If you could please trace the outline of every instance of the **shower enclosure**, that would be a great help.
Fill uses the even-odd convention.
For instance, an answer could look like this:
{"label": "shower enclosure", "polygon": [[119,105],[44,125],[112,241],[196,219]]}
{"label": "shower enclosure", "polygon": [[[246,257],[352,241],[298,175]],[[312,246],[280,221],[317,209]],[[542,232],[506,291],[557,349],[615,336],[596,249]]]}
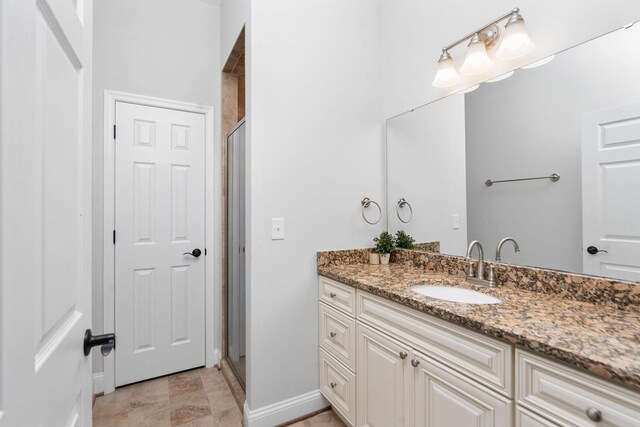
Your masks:
{"label": "shower enclosure", "polygon": [[245,268],[245,123],[243,119],[227,137],[227,228],[227,309],[227,359],[243,388],[246,380],[245,334],[246,327]]}

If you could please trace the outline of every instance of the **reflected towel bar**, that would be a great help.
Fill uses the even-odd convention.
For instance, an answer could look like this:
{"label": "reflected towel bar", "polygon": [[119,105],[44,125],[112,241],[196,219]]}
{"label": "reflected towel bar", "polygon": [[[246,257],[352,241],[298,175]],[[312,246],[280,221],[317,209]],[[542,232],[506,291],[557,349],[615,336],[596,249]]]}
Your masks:
{"label": "reflected towel bar", "polygon": [[500,180],[493,180],[490,179],[484,182],[486,186],[491,186],[495,183],[500,183],[511,182],[522,181],[537,180],[548,179],[553,182],[557,182],[560,178],[560,175],[554,173],[549,176],[542,177],[522,178],[518,179]]}

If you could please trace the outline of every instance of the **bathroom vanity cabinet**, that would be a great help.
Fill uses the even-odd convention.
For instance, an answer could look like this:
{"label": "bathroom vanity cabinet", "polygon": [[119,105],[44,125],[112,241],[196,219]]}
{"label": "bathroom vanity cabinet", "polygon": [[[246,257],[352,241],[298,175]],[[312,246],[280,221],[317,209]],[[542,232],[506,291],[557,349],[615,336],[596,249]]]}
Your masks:
{"label": "bathroom vanity cabinet", "polygon": [[481,334],[378,296],[321,276],[319,280],[320,306],[319,350],[321,391],[344,421],[352,426],[365,427],[416,426],[444,427],[575,426],[640,426],[640,393],[625,388],[541,356],[515,348],[511,344]]}

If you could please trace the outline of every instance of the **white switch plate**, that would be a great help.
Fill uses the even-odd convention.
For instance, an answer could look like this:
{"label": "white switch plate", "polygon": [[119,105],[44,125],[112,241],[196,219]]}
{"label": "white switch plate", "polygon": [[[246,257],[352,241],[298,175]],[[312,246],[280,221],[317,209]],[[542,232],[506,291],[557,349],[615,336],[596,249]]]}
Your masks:
{"label": "white switch plate", "polygon": [[284,240],[285,236],[284,231],[284,218],[272,218],[272,240]]}
{"label": "white switch plate", "polygon": [[459,214],[453,214],[452,217],[452,228],[455,230],[460,228],[460,225]]}

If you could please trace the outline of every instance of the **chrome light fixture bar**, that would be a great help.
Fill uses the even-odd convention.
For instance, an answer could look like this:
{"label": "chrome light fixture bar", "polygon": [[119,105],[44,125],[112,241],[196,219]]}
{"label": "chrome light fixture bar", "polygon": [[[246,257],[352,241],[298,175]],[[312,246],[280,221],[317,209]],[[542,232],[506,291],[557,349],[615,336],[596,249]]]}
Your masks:
{"label": "chrome light fixture bar", "polygon": [[[469,39],[468,48],[463,65],[460,70],[465,75],[479,75],[489,70],[494,65],[486,52],[501,42],[495,57],[506,60],[520,57],[529,53],[535,46],[529,37],[519,8],[515,8],[510,11],[443,48],[439,59],[437,72],[432,84],[438,88],[445,88],[455,85],[461,80],[449,51]],[[507,19],[503,37],[497,24]]]}

